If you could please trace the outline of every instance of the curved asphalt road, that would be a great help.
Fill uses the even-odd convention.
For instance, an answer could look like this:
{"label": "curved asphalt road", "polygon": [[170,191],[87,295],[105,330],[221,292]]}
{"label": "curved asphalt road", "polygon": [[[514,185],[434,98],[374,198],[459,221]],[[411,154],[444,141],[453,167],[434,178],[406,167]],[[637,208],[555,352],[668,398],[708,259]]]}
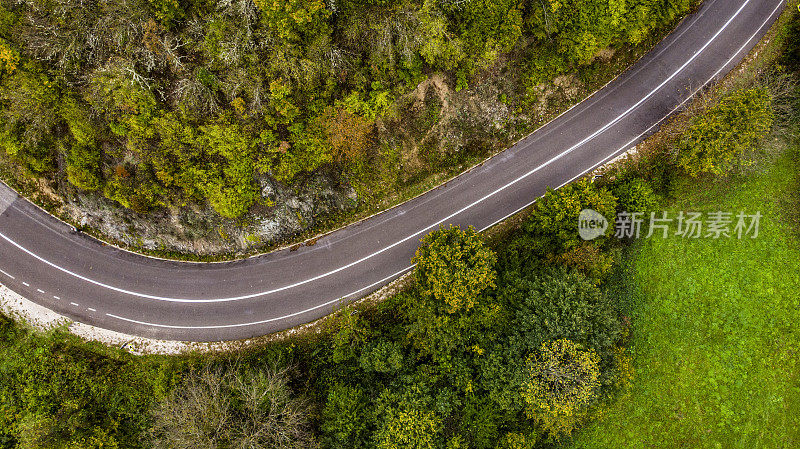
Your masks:
{"label": "curved asphalt road", "polygon": [[388,211],[325,236],[314,245],[302,247],[295,251],[283,250],[240,261],[211,264],[184,263],[147,258],[104,245],[83,235],[71,233],[71,229],[0,184],[0,282],[31,300],[74,320],[125,333],[172,340],[209,341],[240,339],[274,332],[316,319],[332,312],[340,301],[355,299],[376,289],[410,269],[410,260],[421,237],[442,223],[487,228],[524,207],[543,194],[547,186],[558,187],[595,168],[639,142],[699,88],[726,73],[755,45],[784,7],[785,0],[706,0],[698,12],[685,19],[676,30],[629,70],[599,92],[507,150],[440,187]]}

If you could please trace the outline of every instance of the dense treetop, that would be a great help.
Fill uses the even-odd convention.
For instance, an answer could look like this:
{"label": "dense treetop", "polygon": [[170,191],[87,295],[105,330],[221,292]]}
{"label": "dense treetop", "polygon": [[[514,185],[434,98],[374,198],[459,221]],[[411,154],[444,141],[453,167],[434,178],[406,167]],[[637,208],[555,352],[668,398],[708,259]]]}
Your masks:
{"label": "dense treetop", "polygon": [[549,0],[544,2],[511,0],[284,0],[125,0],[31,0],[3,3],[0,9],[0,148],[33,175],[65,180],[80,189],[98,191],[125,207],[140,211],[160,206],[208,203],[224,217],[239,217],[257,201],[256,176],[269,176],[286,183],[326,165],[342,170],[367,169],[377,150],[371,138],[376,119],[386,115],[397,98],[434,72],[443,72],[456,88],[466,87],[475,75],[496,63],[499,56],[523,47],[530,79],[543,81],[592,60],[599,51],[610,46],[641,41],[653,28],[663,25],[686,11],[691,0]]}

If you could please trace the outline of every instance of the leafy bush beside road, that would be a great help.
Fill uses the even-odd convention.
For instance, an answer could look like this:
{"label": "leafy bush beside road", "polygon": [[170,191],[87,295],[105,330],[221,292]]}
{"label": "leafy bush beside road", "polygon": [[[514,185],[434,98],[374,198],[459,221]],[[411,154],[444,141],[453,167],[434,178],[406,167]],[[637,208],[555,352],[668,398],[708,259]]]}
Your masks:
{"label": "leafy bush beside road", "polygon": [[725,96],[718,103],[694,119],[688,131],[679,144],[677,157],[678,165],[686,171],[690,176],[697,177],[703,174],[725,174],[736,168],[740,168],[749,164],[750,153],[757,150],[759,142],[772,130],[773,114],[769,92],[762,88],[752,88],[735,92]]}

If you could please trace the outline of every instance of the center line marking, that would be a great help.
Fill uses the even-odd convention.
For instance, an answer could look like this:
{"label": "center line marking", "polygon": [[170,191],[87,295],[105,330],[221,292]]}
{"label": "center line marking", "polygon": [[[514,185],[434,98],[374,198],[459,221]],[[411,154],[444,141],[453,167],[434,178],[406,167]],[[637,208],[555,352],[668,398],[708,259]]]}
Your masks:
{"label": "center line marking", "polygon": [[30,284],[26,282],[23,281],[22,284],[27,287],[30,287]]}
{"label": "center line marking", "polygon": [[74,306],[79,306],[79,304],[73,302],[69,303]]}
{"label": "center line marking", "polygon": [[39,289],[37,289],[37,292],[44,294],[45,292],[43,290]]}
{"label": "center line marking", "polygon": [[[296,316],[336,303],[342,299],[361,292],[401,274],[413,268],[413,265],[390,276],[342,297],[302,311],[279,317],[246,323],[200,326],[185,326],[161,324],[131,319],[112,314],[106,313],[109,317],[136,324],[169,329],[216,329],[241,327],[264,324]],[[783,3],[779,3],[757,31],[714,73],[703,86],[707,85],[716,78],[729,63],[735,59],[758,34],[780,8]],[[601,165],[651,130],[697,94],[703,87],[697,89],[684,101],[656,123],[652,125],[644,132],[627,143],[598,164]],[[525,208],[526,206],[482,229],[485,230]],[[597,167],[597,166],[588,169],[562,186],[590,171]]]}
{"label": "center line marking", "polygon": [[[359,264],[421,235],[469,209],[481,203],[514,185],[565,156],[618,123],[665,86],[689,65],[715,41],[717,37],[724,32],[752,0],[746,0],[730,18],[701,47],[676,70],[657,86],[622,113],[606,124],[566,150],[542,164],[483,197],[478,199],[432,224],[396,242],[346,265],[292,284],[265,291],[233,297],[201,299],[166,297],[133,291],[107,284],[76,273],[47,260],[18,244],[0,232],[0,237],[19,249],[45,264],[65,273],[89,283],[120,293],[143,298],[167,302],[200,303],[229,302],[265,296],[287,290],[319,280],[340,272]],[[784,3],[780,2],[776,10]]]}
{"label": "center line marking", "polygon": [[[354,262],[334,270],[297,283],[269,291],[236,297],[202,300],[160,297],[126,290],[98,282],[80,275],[58,266],[46,260],[24,248],[1,233],[0,237],[38,260],[59,270],[80,279],[118,292],[151,299],[180,302],[207,302],[232,301],[266,295],[311,282],[336,273],[371,258],[424,232],[495,195],[564,156],[620,121],[624,117],[650,97],[687,66],[719,36],[741,12],[751,0],[747,0],[711,39],[675,72],[666,80],[629,109],[619,116],[574,146],[554,157],[545,163],[476,201],[436,223],[402,240]],[[291,315],[297,315],[324,306],[324,304],[305,311],[297,312]],[[738,52],[727,61],[712,79],[738,54]],[[234,325],[208,326],[209,327],[228,327],[245,325],[247,324],[238,324]],[[133,322],[138,322],[108,314],[106,315]],[[783,3],[782,1],[773,12],[770,19]],[[174,327],[178,328],[183,326],[169,326],[163,325],[160,327]],[[410,266],[399,273],[409,270]],[[758,32],[749,39],[752,40]],[[335,300],[325,304],[331,304]],[[265,320],[271,321],[276,319]]]}

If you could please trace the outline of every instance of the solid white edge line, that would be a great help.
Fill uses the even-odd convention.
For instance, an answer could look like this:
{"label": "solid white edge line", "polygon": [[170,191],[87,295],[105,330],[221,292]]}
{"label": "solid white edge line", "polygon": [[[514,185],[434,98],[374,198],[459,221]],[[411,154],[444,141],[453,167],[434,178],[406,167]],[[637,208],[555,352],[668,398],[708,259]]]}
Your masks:
{"label": "solid white edge line", "polygon": [[[566,185],[583,176],[587,173],[603,165],[608,161],[621,154],[629,148],[640,138],[662,123],[663,121],[671,116],[686,103],[694,98],[697,93],[708,86],[749,44],[759,33],[762,28],[770,21],[776,12],[780,9],[782,2],[780,2],[755,33],[735,52],[733,56],[726,61],[703,85],[695,90],[669,113],[660,119],[641,134],[631,140],[622,147],[605,158],[600,162],[555,188],[557,190]],[[532,205],[538,198],[506,215],[480,230],[482,232],[496,225]]]}
{"label": "solid white edge line", "polygon": [[[349,294],[343,297],[302,311],[279,317],[254,322],[225,325],[195,326],[182,326],[151,323],[127,318],[107,313],[107,316],[135,324],[153,327],[163,328],[193,330],[232,328],[264,324],[301,315],[343,300],[370,288],[394,278],[413,268],[414,264],[405,269],[363,288]],[[629,148],[635,142],[673,114],[716,78],[749,44],[760,32],[763,27],[769,22],[781,6],[782,1],[773,11],[757,30],[717,71],[713,76],[671,111],[647,129],[601,161],[558,187],[558,189],[600,166]],[[492,227],[533,204],[536,200],[531,202],[480,230],[482,232]]]}
{"label": "solid white edge line", "polygon": [[168,302],[197,303],[231,302],[265,296],[307,284],[332,275],[368,260],[416,237],[442,224],[465,211],[503,191],[565,156],[617,123],[651,97],[669,82],[691,63],[724,31],[752,0],[746,0],[739,8],[712,37],[683,64],[658,86],[613,120],[576,144],[537,167],[481,198],[467,205],[423,229],[371,254],[333,270],[292,284],[266,291],[233,297],[205,299],[171,298],[131,291],[94,280],[73,272],[41,257],[21,246],[0,232],[0,237],[19,249],[40,261],[58,270],[89,283],[114,291],[132,296]]}
{"label": "solid white edge line", "polygon": [[347,298],[384,283],[403,274],[413,268],[414,265],[408,267],[358,290],[350,293],[340,298],[335,299],[308,309],[280,317],[267,319],[255,322],[224,325],[192,326],[185,326],[169,325],[150,323],[126,318],[112,314],[106,313],[107,316],[131,323],[153,327],[177,329],[216,329],[240,327],[263,324],[275,321],[283,320],[297,316],[343,301]]}
{"label": "solid white edge line", "polygon": [[6,272],[2,270],[0,270],[0,274],[1,273],[8,277],[12,279],[15,279],[15,277]]}

